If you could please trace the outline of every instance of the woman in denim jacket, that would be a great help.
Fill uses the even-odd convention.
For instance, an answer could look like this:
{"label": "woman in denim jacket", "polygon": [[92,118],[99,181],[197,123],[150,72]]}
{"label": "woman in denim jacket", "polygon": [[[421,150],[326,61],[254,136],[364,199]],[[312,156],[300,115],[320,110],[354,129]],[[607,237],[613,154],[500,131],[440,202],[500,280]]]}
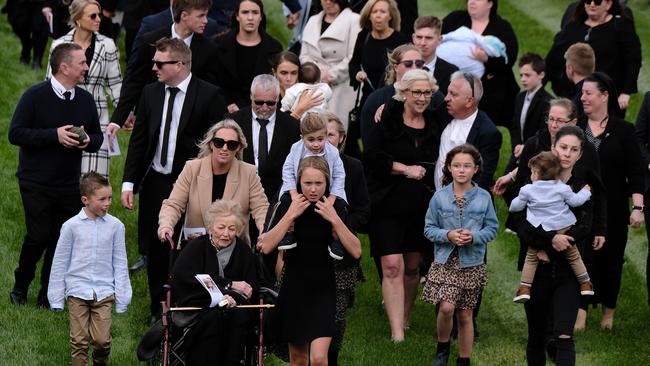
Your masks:
{"label": "woman in denim jacket", "polygon": [[450,345],[449,341],[454,313],[458,308],[459,336],[459,355],[456,365],[469,365],[472,348],[474,333],[472,316],[481,291],[487,284],[487,273],[484,261],[487,243],[495,238],[498,227],[496,213],[489,193],[472,182],[472,177],[479,173],[481,160],[478,150],[470,144],[463,144],[451,150],[447,155],[445,161],[443,183],[448,184],[435,193],[429,204],[425,220],[424,235],[435,244],[434,261],[429,271],[423,293],[424,301],[439,305],[437,324],[438,347],[433,366],[447,365]]}

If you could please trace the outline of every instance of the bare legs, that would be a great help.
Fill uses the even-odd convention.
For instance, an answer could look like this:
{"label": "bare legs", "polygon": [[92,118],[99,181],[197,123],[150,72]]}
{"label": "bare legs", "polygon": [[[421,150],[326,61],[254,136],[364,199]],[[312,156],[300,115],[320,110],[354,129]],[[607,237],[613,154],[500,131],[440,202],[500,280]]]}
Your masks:
{"label": "bare legs", "polygon": [[[459,346],[459,357],[464,358],[470,358],[471,356],[474,337],[473,316],[473,309],[460,309],[456,312],[459,328],[458,336]],[[445,301],[440,301],[437,319],[437,334],[438,342],[442,343],[449,342],[451,332],[453,323],[453,318],[455,311],[455,306]]]}
{"label": "bare legs", "polygon": [[290,366],[305,366],[309,365],[314,366],[328,366],[328,351],[332,337],[322,337],[314,340],[309,344],[295,344],[289,343]]}
{"label": "bare legs", "polygon": [[419,252],[410,252],[412,253],[387,255],[381,257],[381,262],[383,274],[382,291],[385,306],[391,329],[391,339],[396,342],[400,342],[404,340],[404,329],[409,323],[411,310],[417,294],[417,289],[419,282],[419,267],[422,256]]}

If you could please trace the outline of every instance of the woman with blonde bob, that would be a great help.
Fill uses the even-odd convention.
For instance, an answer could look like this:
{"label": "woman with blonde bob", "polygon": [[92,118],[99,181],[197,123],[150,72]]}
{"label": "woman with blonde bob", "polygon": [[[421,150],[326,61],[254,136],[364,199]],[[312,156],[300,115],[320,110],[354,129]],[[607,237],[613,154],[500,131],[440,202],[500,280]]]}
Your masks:
{"label": "woman with blonde bob", "polygon": [[368,185],[372,204],[369,231],[372,255],[381,257],[382,281],[382,292],[391,330],[391,337],[394,342],[404,341],[404,329],[408,328],[411,309],[414,302],[419,281],[419,267],[424,251],[430,250],[431,244],[424,236],[424,217],[434,190],[434,173],[440,139],[441,130],[434,114],[427,109],[433,95],[438,89],[434,79],[424,70],[409,70],[395,85],[396,95],[386,105],[379,122],[370,132],[366,154]]}
{"label": "woman with blonde bob", "polygon": [[[225,313],[219,310],[221,300],[205,289],[215,285],[224,293],[227,307],[233,307],[242,296],[250,299],[259,287],[254,256],[248,244],[240,238],[248,220],[247,216],[238,202],[230,200],[216,200],[205,211],[207,233],[189,242],[176,261],[173,270],[174,303],[178,306],[190,306],[204,308],[198,315],[199,319],[188,333],[187,344],[188,364],[195,365],[238,365],[243,356],[244,342],[250,316],[245,309],[232,309]],[[195,275],[210,275],[199,282]]]}
{"label": "woman with blonde bob", "polygon": [[[185,213],[184,230],[184,238],[189,239],[206,231],[202,229],[208,226],[205,215],[211,203],[218,199],[238,201],[247,219],[250,214],[261,232],[269,204],[264,192],[255,166],[241,161],[243,152],[247,145],[246,139],[239,125],[234,120],[226,119],[212,126],[198,145],[200,150],[197,159],[189,160],[180,174],[168,199],[164,200],[159,215],[158,237],[162,240],[174,234],[174,229],[183,213]],[[245,223],[242,235],[243,240],[249,244],[248,225]]]}

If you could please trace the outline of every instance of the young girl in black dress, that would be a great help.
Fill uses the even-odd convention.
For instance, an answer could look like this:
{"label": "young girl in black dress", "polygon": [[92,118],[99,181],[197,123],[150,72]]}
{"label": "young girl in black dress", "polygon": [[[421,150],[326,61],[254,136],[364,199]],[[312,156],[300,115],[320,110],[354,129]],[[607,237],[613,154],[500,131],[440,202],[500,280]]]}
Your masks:
{"label": "young girl in black dress", "polygon": [[294,366],[311,364],[313,366],[326,365],[329,346],[335,330],[334,316],[335,312],[335,283],[333,259],[329,256],[328,247],[334,236],[338,238],[347,252],[354,258],[360,258],[361,248],[359,240],[346,226],[346,210],[345,203],[341,198],[332,203],[327,199],[329,176],[329,168],[326,160],[318,156],[311,156],[303,159],[300,163],[298,171],[298,195],[294,197],[289,205],[281,203],[278,212],[285,215],[267,232],[259,237],[257,246],[263,253],[267,254],[273,251],[290,227],[294,225],[294,236],[299,246],[285,253],[285,263],[283,280],[276,306],[281,338],[289,343],[290,365]]}

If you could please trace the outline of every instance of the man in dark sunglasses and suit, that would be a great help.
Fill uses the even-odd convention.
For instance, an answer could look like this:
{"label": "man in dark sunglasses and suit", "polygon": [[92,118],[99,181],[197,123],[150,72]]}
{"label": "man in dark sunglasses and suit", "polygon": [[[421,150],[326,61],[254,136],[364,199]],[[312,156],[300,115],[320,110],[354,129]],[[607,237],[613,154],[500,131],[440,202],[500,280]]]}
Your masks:
{"label": "man in dark sunglasses and suit", "polygon": [[[160,315],[160,303],[164,295],[163,286],[167,279],[169,248],[159,241],[157,235],[159,211],[163,200],[169,196],[173,185],[184,166],[186,161],[197,156],[198,148],[196,144],[210,127],[225,114],[225,104],[218,88],[198,78],[190,72],[192,65],[192,53],[183,40],[164,38],[156,42],[152,70],[156,73],[158,81],[144,87],[138,108],[137,121],[129,145],[124,171],[121,199],[122,205],[128,209],[134,209],[134,194],[140,193],[138,220],[138,237],[140,248],[148,257],[148,280],[151,299],[151,315],[156,317]],[[181,232],[179,228],[174,232]]]}

